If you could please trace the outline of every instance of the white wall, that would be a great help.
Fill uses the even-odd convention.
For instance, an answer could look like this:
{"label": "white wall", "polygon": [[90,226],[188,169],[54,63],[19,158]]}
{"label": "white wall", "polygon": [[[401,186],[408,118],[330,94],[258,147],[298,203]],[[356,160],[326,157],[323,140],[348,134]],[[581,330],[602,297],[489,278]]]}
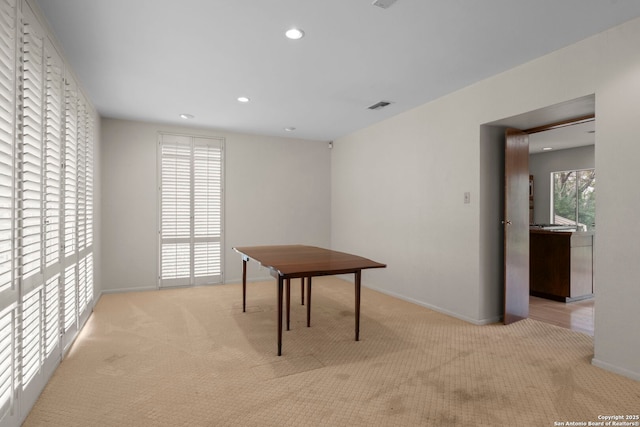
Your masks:
{"label": "white wall", "polygon": [[[500,256],[499,227],[493,229],[499,190],[488,188],[491,182],[499,182],[498,162],[489,157],[500,155],[492,147],[489,154],[480,151],[496,136],[492,130],[481,131],[481,125],[596,93],[598,194],[598,239],[596,243],[596,280],[598,284],[596,311],[594,364],[640,379],[640,328],[628,327],[637,324],[637,303],[640,299],[640,264],[636,259],[640,249],[640,223],[620,220],[635,217],[640,210],[640,198],[628,196],[637,193],[640,171],[636,164],[640,149],[637,136],[640,132],[640,56],[636,53],[640,32],[640,20],[635,20],[360,131],[336,140],[332,154],[332,244],[334,249],[356,252],[388,264],[388,268],[366,276],[363,284],[477,323],[493,322],[502,314],[500,301],[503,297],[500,268],[496,268]],[[463,204],[463,193],[471,191],[471,204]]]}
{"label": "white wall", "polygon": [[570,170],[589,169],[595,167],[595,145],[576,148],[533,154],[530,157],[529,168],[530,174],[534,176],[534,223],[552,223],[550,211],[551,195],[551,182],[550,173]]}
{"label": "white wall", "polygon": [[[102,291],[156,289],[158,269],[158,196],[157,161],[158,131],[225,138],[224,166],[225,170],[225,202],[224,232],[225,246],[223,271],[226,283],[241,281],[241,258],[231,248],[235,246],[270,244],[307,244],[328,247],[330,243],[330,151],[325,142],[236,134],[221,131],[178,127],[103,118],[101,140],[102,216]],[[250,262],[249,279],[268,277],[268,272]]]}

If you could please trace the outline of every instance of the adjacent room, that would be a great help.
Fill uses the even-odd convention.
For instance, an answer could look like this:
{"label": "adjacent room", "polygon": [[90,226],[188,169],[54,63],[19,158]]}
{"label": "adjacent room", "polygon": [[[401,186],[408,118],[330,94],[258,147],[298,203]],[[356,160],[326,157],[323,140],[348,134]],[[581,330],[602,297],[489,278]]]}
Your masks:
{"label": "adjacent room", "polygon": [[640,325],[638,320],[640,227],[636,220],[640,118],[640,3],[634,0],[451,1],[395,0],[262,1],[258,0],[0,0],[0,426],[349,425],[542,425],[614,421],[640,426]]}

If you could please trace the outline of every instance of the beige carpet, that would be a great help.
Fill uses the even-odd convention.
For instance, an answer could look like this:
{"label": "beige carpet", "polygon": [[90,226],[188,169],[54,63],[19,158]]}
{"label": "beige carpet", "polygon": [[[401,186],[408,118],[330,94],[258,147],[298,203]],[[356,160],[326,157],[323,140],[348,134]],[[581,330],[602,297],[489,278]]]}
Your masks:
{"label": "beige carpet", "polygon": [[247,313],[241,313],[241,285],[230,285],[109,295],[103,296],[70,353],[60,365],[24,424],[28,426],[479,426],[553,426],[555,422],[598,421],[598,415],[637,414],[640,410],[640,383],[591,366],[592,337],[528,319],[512,325],[476,326],[363,288],[361,342],[354,342],[353,285],[333,277],[313,280],[312,328],[306,328],[305,308],[299,304],[299,281],[292,288],[292,330],[283,332],[283,356],[276,356],[275,282],[249,284]]}

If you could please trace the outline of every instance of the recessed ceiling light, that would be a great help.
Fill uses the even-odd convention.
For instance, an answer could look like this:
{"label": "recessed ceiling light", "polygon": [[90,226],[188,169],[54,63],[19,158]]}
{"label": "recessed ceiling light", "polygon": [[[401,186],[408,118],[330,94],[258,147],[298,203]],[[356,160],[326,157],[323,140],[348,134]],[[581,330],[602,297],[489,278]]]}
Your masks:
{"label": "recessed ceiling light", "polygon": [[292,132],[296,130],[296,128],[294,127],[287,127],[283,129],[288,132]]}
{"label": "recessed ceiling light", "polygon": [[388,8],[396,2],[396,0],[375,0],[372,4],[375,6],[382,7],[380,8],[386,9]]}
{"label": "recessed ceiling light", "polygon": [[548,151],[554,149],[551,147],[545,147],[541,150],[546,151]]}
{"label": "recessed ceiling light", "polygon": [[239,97],[238,96],[237,100],[242,103],[248,103],[250,100],[250,98],[243,96]]}
{"label": "recessed ceiling light", "polygon": [[190,114],[184,113],[182,114],[180,114],[180,118],[187,120],[195,118],[194,117],[194,116]]}
{"label": "recessed ceiling light", "polygon": [[305,34],[302,30],[295,28],[291,28],[285,32],[286,37],[290,39],[295,40],[301,39],[304,35]]}

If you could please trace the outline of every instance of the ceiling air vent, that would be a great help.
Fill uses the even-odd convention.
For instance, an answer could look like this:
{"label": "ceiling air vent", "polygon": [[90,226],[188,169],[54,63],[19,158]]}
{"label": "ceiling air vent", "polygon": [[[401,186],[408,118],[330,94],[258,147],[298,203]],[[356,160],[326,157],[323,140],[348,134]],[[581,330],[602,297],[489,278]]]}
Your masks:
{"label": "ceiling air vent", "polygon": [[375,6],[385,9],[389,7],[395,3],[397,1],[395,0],[375,0],[372,4]]}
{"label": "ceiling air vent", "polygon": [[368,109],[373,110],[378,110],[383,108],[386,107],[392,103],[388,101],[381,101],[368,107]]}

